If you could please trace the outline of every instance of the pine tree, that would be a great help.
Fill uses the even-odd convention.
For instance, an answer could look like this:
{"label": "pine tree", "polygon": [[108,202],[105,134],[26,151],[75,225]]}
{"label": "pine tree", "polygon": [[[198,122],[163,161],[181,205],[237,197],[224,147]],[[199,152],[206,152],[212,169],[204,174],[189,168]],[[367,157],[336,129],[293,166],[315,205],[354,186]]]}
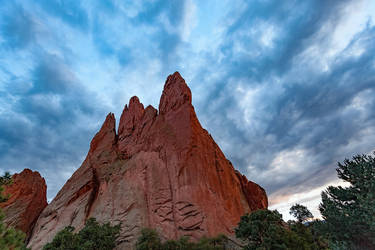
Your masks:
{"label": "pine tree", "polygon": [[357,155],[351,160],[345,159],[343,163],[338,163],[337,173],[339,178],[350,184],[348,187],[337,187],[329,186],[326,191],[322,192],[322,202],[319,208],[323,218],[325,220],[324,227],[327,234],[331,240],[340,247],[352,249],[375,249],[375,158],[370,155]]}

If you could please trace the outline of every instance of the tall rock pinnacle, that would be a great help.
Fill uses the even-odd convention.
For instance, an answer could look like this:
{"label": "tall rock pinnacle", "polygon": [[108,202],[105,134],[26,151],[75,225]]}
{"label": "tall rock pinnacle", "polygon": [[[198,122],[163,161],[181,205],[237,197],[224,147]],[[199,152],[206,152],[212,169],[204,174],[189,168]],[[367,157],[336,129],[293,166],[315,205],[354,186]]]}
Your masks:
{"label": "tall rock pinnacle", "polygon": [[177,71],[173,74],[168,76],[164,88],[160,101],[159,106],[159,113],[164,114],[171,110],[176,110],[182,106],[190,107],[191,105],[192,97],[191,92],[185,81]]}
{"label": "tall rock pinnacle", "polygon": [[235,170],[208,132],[201,127],[193,108],[191,91],[180,74],[176,72],[167,78],[161,98],[158,111],[151,106],[144,108],[137,97],[132,97],[124,109],[119,122],[118,135],[115,130],[115,119],[112,113],[108,115],[102,127],[92,140],[89,153],[82,165],[67,182],[54,199],[41,214],[34,229],[29,245],[33,249],[39,249],[53,238],[57,232],[67,226],[74,226],[78,231],[82,228],[87,218],[94,217],[100,222],[121,223],[121,233],[118,243],[118,249],[132,249],[141,229],[147,227],[155,228],[167,239],[175,239],[182,236],[189,236],[195,240],[203,236],[214,236],[220,233],[233,234],[235,227],[244,213],[268,207],[266,192],[260,187]]}

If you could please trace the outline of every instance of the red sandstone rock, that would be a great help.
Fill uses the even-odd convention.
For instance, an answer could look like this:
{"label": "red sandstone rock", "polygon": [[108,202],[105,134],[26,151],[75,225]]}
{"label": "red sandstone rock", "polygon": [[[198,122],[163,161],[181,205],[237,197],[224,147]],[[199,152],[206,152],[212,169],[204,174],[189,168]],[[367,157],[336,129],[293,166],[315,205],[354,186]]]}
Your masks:
{"label": "red sandstone rock", "polygon": [[0,207],[5,215],[5,223],[10,226],[14,227],[24,232],[29,236],[31,233],[32,228],[43,209],[47,206],[46,193],[46,186],[45,181],[38,172],[34,172],[29,169],[25,169],[19,174],[14,174],[12,177],[12,182],[9,186],[5,186],[3,194],[5,196],[10,195],[9,199],[6,202],[0,203]]}
{"label": "red sandstone rock", "polygon": [[231,234],[243,214],[268,206],[266,193],[260,186],[248,180],[233,168],[208,132],[201,127],[191,103],[191,93],[183,78],[177,72],[168,77],[159,103],[159,112],[150,105],[145,109],[136,96],[132,97],[121,115],[117,136],[115,130],[115,119],[112,113],[108,115],[102,127],[91,142],[89,153],[82,165],[73,175],[39,217],[29,244],[33,249],[38,249],[51,240],[57,232],[67,226],[73,226],[78,230],[82,228],[87,218],[94,217],[101,222],[123,223],[118,249],[128,249],[133,246],[142,228],[147,227],[156,228],[165,238],[173,239],[186,235],[195,239],[205,236],[214,236],[220,233]]}

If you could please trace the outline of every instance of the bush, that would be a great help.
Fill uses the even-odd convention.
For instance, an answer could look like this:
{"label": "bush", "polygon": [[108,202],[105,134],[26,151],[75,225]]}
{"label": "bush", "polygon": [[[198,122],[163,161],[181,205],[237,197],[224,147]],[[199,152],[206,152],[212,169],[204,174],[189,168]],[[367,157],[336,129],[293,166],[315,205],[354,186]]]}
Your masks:
{"label": "bush", "polygon": [[74,234],[74,227],[67,227],[58,233],[57,233],[52,242],[49,243],[44,246],[43,250],[109,250],[115,248],[116,244],[116,239],[118,238],[120,230],[120,225],[112,226],[108,223],[101,225],[94,218],[90,218],[86,223],[85,226],[78,234]]}
{"label": "bush", "polygon": [[314,240],[314,238],[310,231],[306,226],[299,222],[290,222],[287,225],[282,219],[282,215],[275,210],[274,211],[266,210],[258,210],[249,214],[242,216],[237,228],[235,229],[236,237],[248,241],[248,245],[244,249],[299,249],[326,249],[326,245],[319,246]]}
{"label": "bush", "polygon": [[191,242],[188,237],[182,237],[177,240],[169,240],[162,242],[158,233],[153,229],[146,228],[141,230],[141,235],[138,239],[136,245],[136,250],[220,250],[224,249],[224,246],[226,238],[224,235],[219,235],[218,237],[212,238],[203,237],[199,242]]}

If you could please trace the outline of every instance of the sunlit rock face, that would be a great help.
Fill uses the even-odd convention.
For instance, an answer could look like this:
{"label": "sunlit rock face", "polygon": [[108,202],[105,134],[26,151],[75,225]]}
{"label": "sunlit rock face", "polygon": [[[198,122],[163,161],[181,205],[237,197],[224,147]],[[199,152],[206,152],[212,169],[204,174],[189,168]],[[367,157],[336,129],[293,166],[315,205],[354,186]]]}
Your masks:
{"label": "sunlit rock face", "polygon": [[191,102],[192,98],[191,92],[181,75],[177,72],[167,78],[161,98],[158,111],[151,106],[144,108],[137,97],[132,97],[124,109],[120,119],[118,132],[116,132],[114,115],[110,113],[99,131],[92,140],[88,154],[82,165],[67,182],[54,199],[41,214],[34,229],[29,246],[33,249],[39,249],[46,243],[52,240],[55,234],[66,226],[73,226],[77,230],[81,229],[88,218],[95,217],[99,222],[123,223],[118,245],[118,249],[132,249],[142,228],[149,227],[157,229],[162,236],[169,239],[175,239],[182,236],[189,236],[195,239],[205,236],[214,236],[220,233],[231,234],[243,214],[258,209],[267,208],[268,204],[266,193],[262,188],[239,173],[226,158],[209,133],[201,127]]}
{"label": "sunlit rock face", "polygon": [[0,204],[0,207],[5,216],[4,221],[6,225],[16,228],[24,232],[28,236],[30,236],[33,227],[39,215],[47,205],[46,194],[46,185],[45,181],[38,172],[34,172],[29,169],[24,169],[21,173],[13,175],[11,184],[4,187],[3,195],[10,198],[6,201]]}

